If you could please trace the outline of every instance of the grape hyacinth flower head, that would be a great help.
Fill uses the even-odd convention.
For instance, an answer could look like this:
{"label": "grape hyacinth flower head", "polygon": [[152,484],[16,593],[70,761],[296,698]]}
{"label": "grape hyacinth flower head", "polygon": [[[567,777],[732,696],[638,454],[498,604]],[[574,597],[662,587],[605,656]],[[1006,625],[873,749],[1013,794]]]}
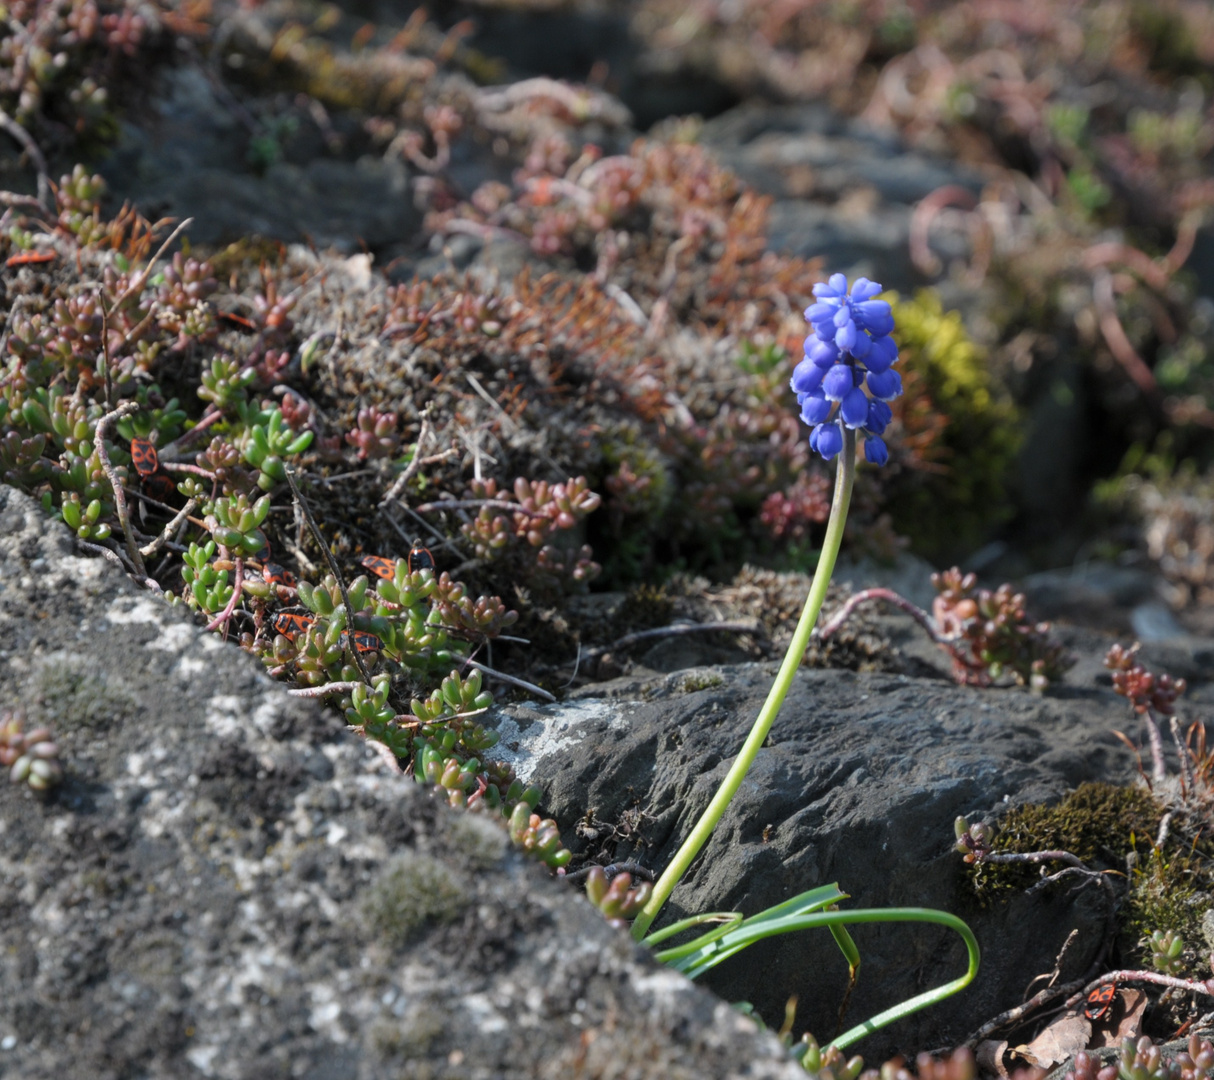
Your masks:
{"label": "grape hyacinth flower head", "polygon": [[865,458],[878,466],[888,461],[888,450],[881,436],[893,416],[888,403],[902,394],[901,376],[892,368],[898,359],[897,347],[890,335],[895,325],[889,302],[873,299],[883,290],[880,285],[862,277],[849,289],[846,276],[834,273],[827,282],[813,286],[816,301],[804,313],[813,330],[805,340],[804,359],[795,367],[790,384],[801,407],[801,418],[811,427],[810,446],[829,461],[843,449],[842,426],[861,432],[865,439]]}

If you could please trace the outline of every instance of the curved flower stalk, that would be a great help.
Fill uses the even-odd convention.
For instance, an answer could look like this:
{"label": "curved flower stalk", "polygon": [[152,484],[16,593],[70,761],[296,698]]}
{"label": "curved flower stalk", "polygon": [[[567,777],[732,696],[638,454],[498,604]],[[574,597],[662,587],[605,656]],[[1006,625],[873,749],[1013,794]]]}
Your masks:
{"label": "curved flower stalk", "polygon": [[[889,303],[875,299],[882,287],[862,277],[849,292],[847,279],[839,273],[813,289],[817,302],[804,313],[814,329],[805,342],[805,357],[795,368],[791,382],[806,423],[811,426],[810,446],[826,460],[839,459],[826,537],[803,612],[773,686],[738,755],[706,810],[653,888],[653,892],[633,922],[633,937],[652,945],[706,918],[699,917],[645,936],[667,898],[712,833],[766,739],[790,687],[818,617],[839,551],[855,478],[857,437],[864,436],[866,461],[881,466],[890,456],[882,436],[892,417],[888,403],[902,393],[901,377],[891,368],[899,357],[889,334],[895,327]],[[861,958],[844,925],[851,922],[931,921],[952,927],[965,939],[969,961],[966,975],[891,1008],[836,1038],[831,1045],[839,1049],[891,1022],[937,1002],[968,985],[977,973],[979,953],[976,941],[964,922],[947,913],[922,909],[823,911],[846,896],[833,885],[794,898],[746,920],[731,913],[725,923],[691,944],[657,954],[660,958],[693,977],[753,942],[772,935],[819,926],[829,927],[855,975]]]}
{"label": "curved flower stalk", "polygon": [[839,551],[854,482],[857,432],[864,433],[866,459],[877,465],[888,461],[888,450],[881,436],[892,417],[887,402],[901,395],[901,378],[892,368],[898,351],[889,334],[895,328],[889,303],[874,299],[882,287],[861,277],[849,294],[846,276],[835,273],[826,283],[813,286],[816,302],[805,313],[814,330],[805,340],[805,357],[794,369],[791,385],[802,408],[802,420],[811,425],[810,446],[827,460],[839,457],[834,494],[823,547],[802,615],[770,692],[736,760],[703,815],[656,884],[652,895],[633,925],[633,937],[640,941],[672,891],[713,831],[757,755],[788,692],[821,609]]}

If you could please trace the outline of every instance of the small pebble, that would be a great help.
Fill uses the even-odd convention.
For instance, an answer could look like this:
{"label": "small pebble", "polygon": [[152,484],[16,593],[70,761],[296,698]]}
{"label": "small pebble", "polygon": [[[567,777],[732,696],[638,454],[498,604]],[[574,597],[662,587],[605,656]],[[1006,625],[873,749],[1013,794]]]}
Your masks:
{"label": "small pebble", "polygon": [[3,1038],[0,1042],[0,1049],[7,1051],[14,1049],[17,1044],[17,1038],[11,1034]]}

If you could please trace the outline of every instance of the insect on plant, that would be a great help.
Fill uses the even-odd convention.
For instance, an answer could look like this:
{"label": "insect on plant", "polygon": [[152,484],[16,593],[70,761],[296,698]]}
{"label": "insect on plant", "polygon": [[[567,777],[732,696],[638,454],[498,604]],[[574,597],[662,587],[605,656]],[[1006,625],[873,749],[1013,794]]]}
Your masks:
{"label": "insect on plant", "polygon": [[270,623],[275,631],[293,642],[300,636],[306,634],[315,622],[314,616],[295,613],[280,612],[271,616]]}
{"label": "insect on plant", "polygon": [[408,556],[408,567],[411,573],[427,569],[436,572],[436,564],[430,551],[422,543],[418,538],[413,544]]}
{"label": "insect on plant", "polygon": [[395,574],[395,561],[379,556],[367,555],[360,558],[360,565],[382,579],[391,581]]}
{"label": "insect on plant", "polygon": [[1115,983],[1104,983],[1091,991],[1086,1000],[1083,1012],[1086,1018],[1093,1021],[1098,1020],[1107,1013],[1116,995],[1117,987]]}

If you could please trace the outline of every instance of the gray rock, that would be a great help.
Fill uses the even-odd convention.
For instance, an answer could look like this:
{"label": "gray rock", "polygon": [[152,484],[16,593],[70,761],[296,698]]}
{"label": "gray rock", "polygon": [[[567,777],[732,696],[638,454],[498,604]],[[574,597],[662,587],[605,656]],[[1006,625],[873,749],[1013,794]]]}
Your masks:
{"label": "gray rock", "polygon": [[220,245],[254,234],[291,242],[307,241],[345,253],[360,251],[360,241],[378,250],[413,239],[421,220],[410,191],[408,171],[402,163],[368,156],[352,160],[305,154],[300,162],[278,161],[260,174],[248,163],[249,134],[196,65],[163,69],[152,114],[124,124],[118,145],[100,168],[115,199],[134,201],[145,215],[195,219],[188,233],[195,244]]}
{"label": "gray rock", "polygon": [[[955,816],[994,821],[1012,804],[1054,799],[1085,780],[1133,781],[1137,770],[1110,729],[1130,723],[1125,703],[1092,677],[1060,687],[1055,697],[1038,698],[1020,689],[975,690],[938,680],[826,670],[801,671],[763,749],[712,839],[672,898],[664,920],[711,910],[738,910],[750,915],[815,886],[837,881],[856,907],[917,906],[947,910],[969,921],[984,951],[977,983],[947,1002],[864,1040],[856,1049],[869,1060],[956,1044],[989,1018],[1021,1001],[1031,979],[1052,969],[1070,930],[1080,930],[1063,963],[1063,979],[1083,974],[1103,942],[1109,899],[1097,884],[1070,879],[996,909],[980,910],[964,882],[964,866],[952,848]],[[596,855],[617,859],[636,858],[658,870],[666,865],[724,776],[768,690],[774,664],[675,672],[608,699],[542,707],[509,706],[499,729],[512,762],[546,789],[545,807],[562,824],[566,842],[591,832]],[[798,1031],[808,1029],[824,1042],[834,1035],[847,967],[828,933],[776,938],[733,957],[704,979],[728,1001],[749,1000],[769,1024],[780,1025],[788,997],[799,995]],[[864,962],[847,1017],[847,1026],[965,971],[960,939],[936,927],[865,925],[853,929]]]}
{"label": "gray rock", "polygon": [[504,831],[486,818],[453,812],[383,766],[330,712],[288,696],[246,656],[213,638],[99,559],[75,557],[70,536],[25,496],[0,486],[0,702],[54,726],[66,781],[47,799],[5,780],[0,794],[0,1077],[185,1078],[565,1077],[577,1073],[663,1078],[688,1075],[795,1079],[803,1074],[754,1023],[647,957],[580,898],[510,850]]}
{"label": "gray rock", "polygon": [[[701,139],[725,165],[758,190],[773,196],[768,243],[771,249],[810,258],[821,257],[832,272],[866,273],[886,286],[904,291],[925,283],[908,258],[908,240],[913,206],[943,185],[957,185],[978,196],[984,179],[972,169],[907,148],[896,135],[875,129],[819,103],[777,106],[749,101],[704,124]],[[942,218],[931,228],[932,251],[945,260],[968,257],[969,238]]]}

